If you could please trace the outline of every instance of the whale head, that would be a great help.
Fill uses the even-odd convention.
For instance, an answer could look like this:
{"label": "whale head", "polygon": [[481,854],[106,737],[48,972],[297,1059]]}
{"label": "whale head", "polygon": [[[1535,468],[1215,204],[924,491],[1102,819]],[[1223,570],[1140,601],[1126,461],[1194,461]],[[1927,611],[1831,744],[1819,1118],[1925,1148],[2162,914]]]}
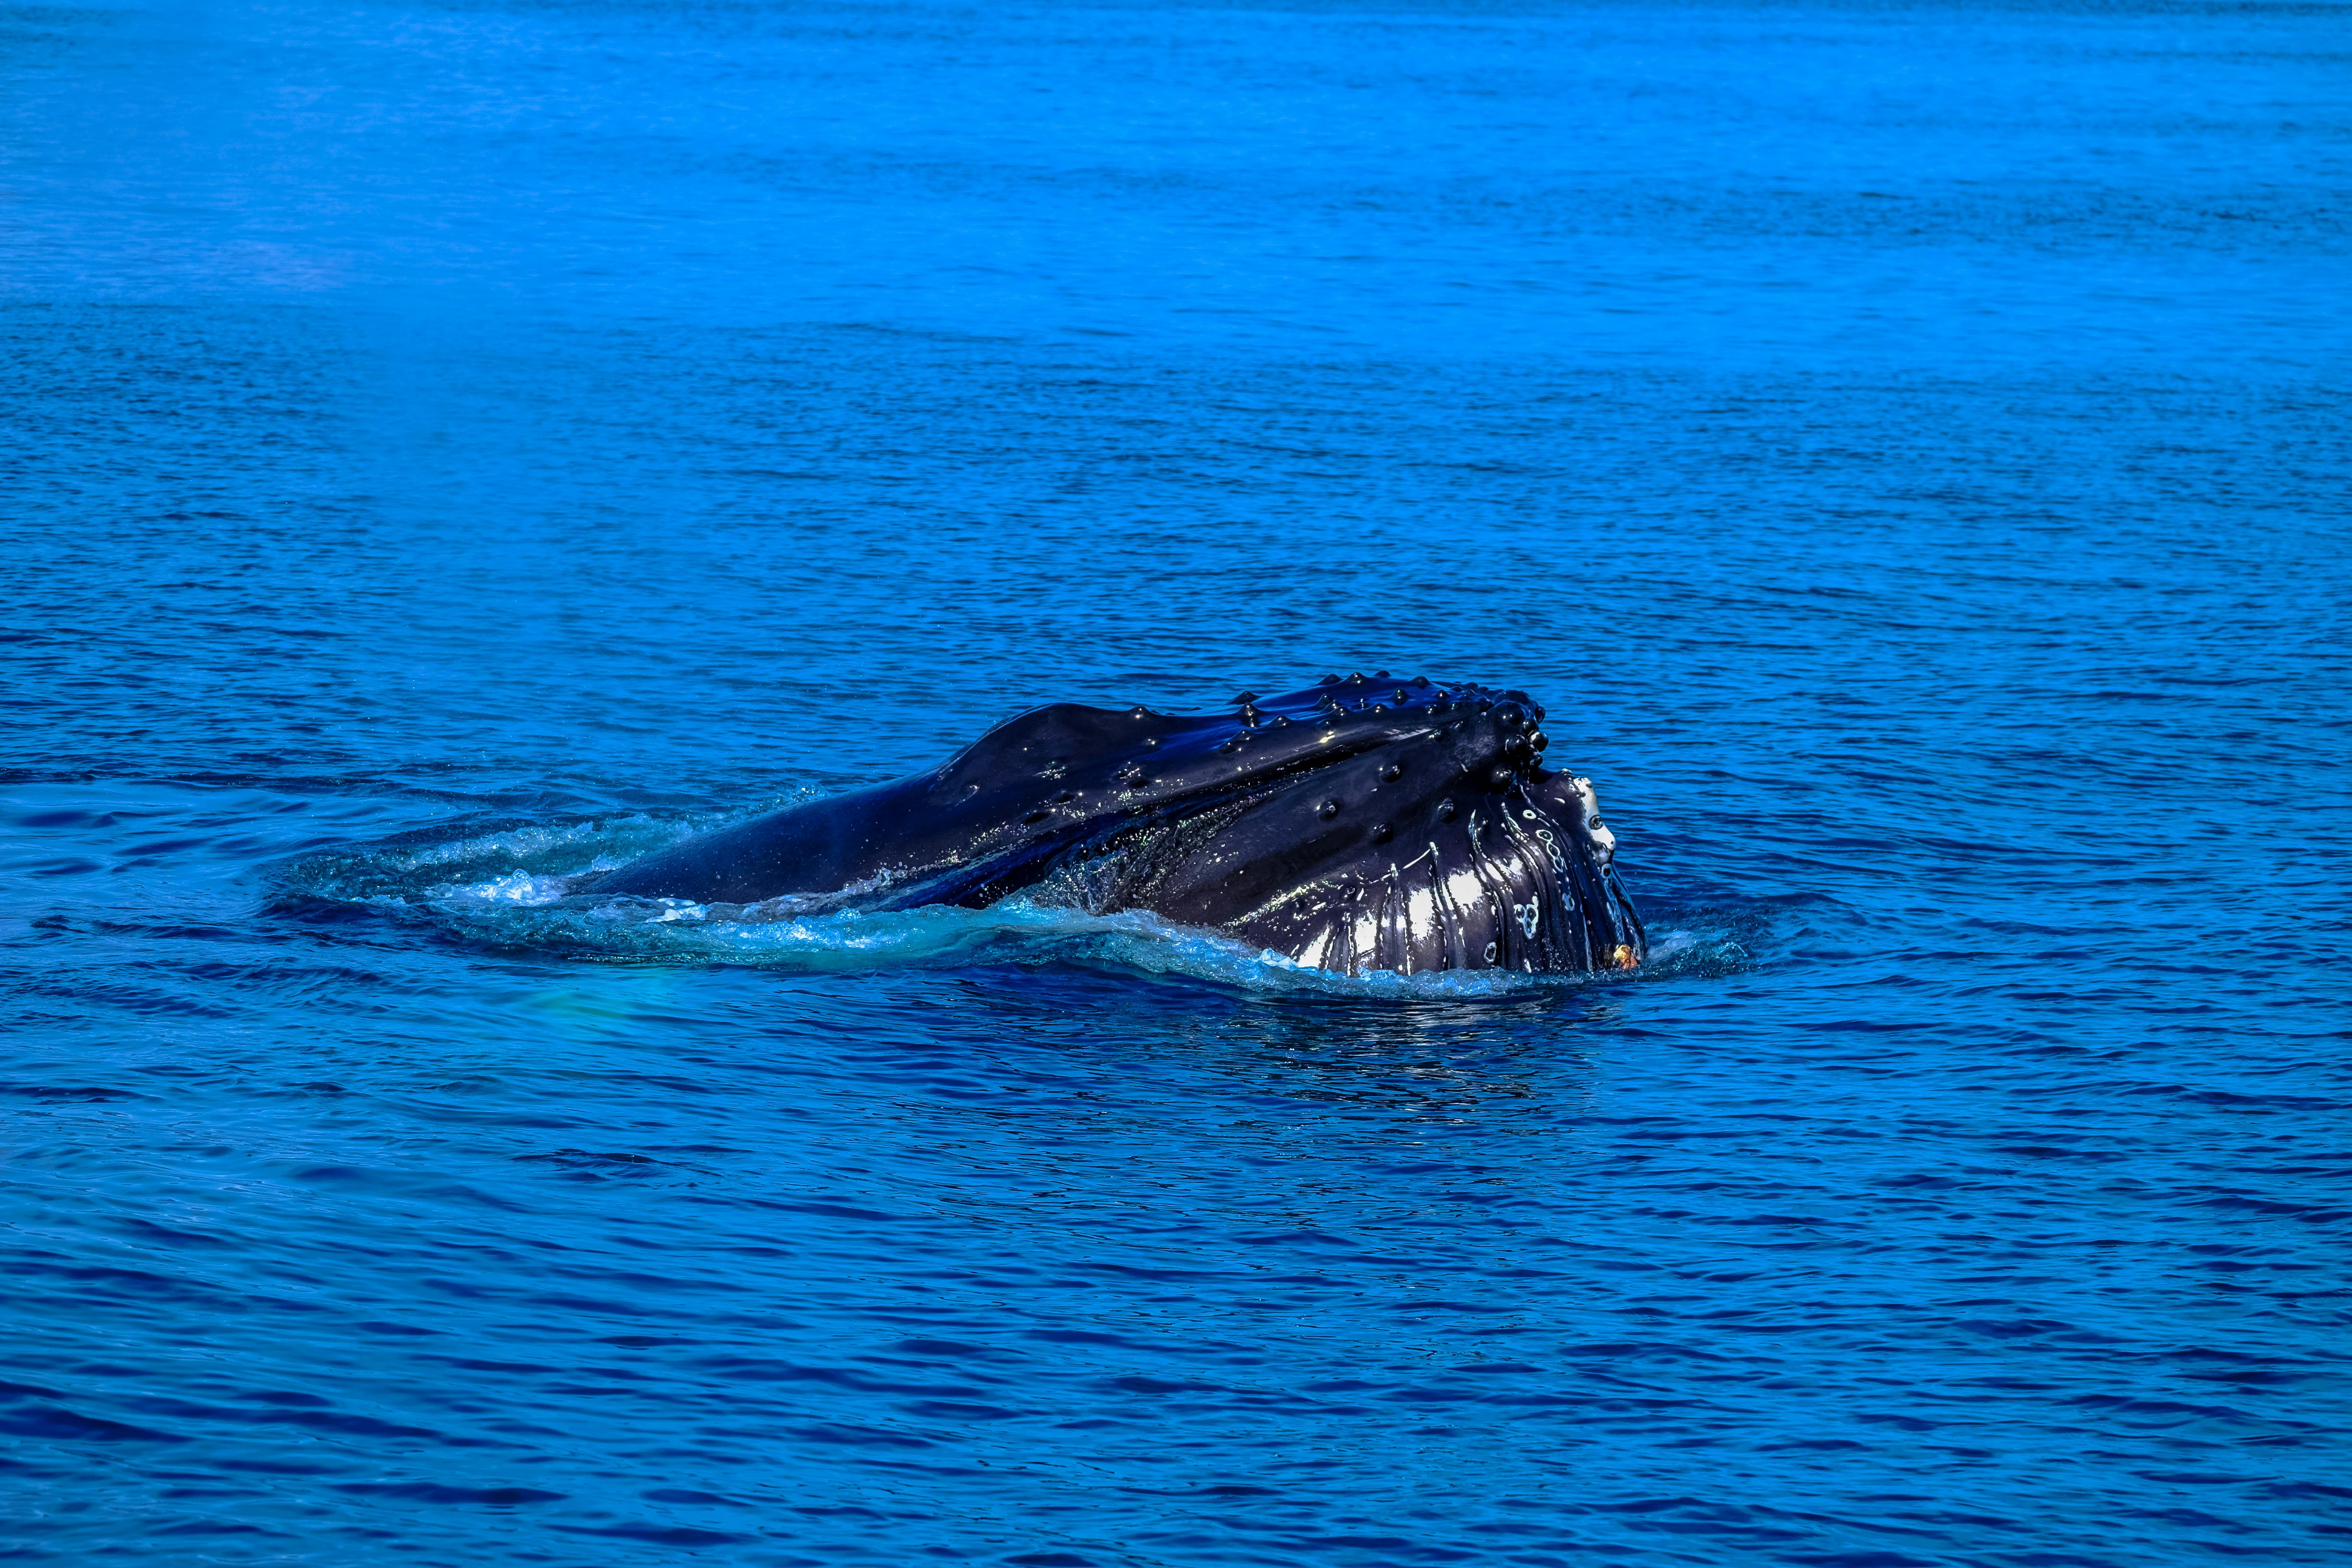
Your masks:
{"label": "whale head", "polygon": [[1600,818],[1591,781],[1545,766],[1544,709],[1523,691],[1379,674],[1336,677],[1280,696],[1239,695],[1223,715],[1173,715],[1056,704],[1001,725],[940,770],[930,794],[940,809],[971,814],[973,873],[954,901],[984,903],[1071,864],[1084,864],[1086,901],[1097,910],[1150,910],[1175,921],[1223,931],[1302,965],[1342,972],[1472,970],[1580,973],[1637,965],[1645,948],[1640,921],[1614,871],[1614,837]]}
{"label": "whale head", "polygon": [[1357,677],[1254,704],[1263,714],[1317,710],[1328,738],[1315,750],[1119,837],[1113,849],[1102,907],[1150,909],[1172,921],[1222,930],[1303,966],[1350,973],[1502,970],[1518,973],[1588,973],[1638,965],[1645,946],[1641,923],[1616,875],[1614,837],[1601,819],[1590,780],[1545,766],[1544,710],[1523,693],[1465,685],[1372,686]]}
{"label": "whale head", "polygon": [[1644,950],[1641,924],[1614,872],[1614,845],[1585,779],[1547,767],[1543,709],[1523,691],[1381,673],[1339,677],[1274,697],[1241,692],[1223,713],[1186,715],[1060,703],[1000,723],[937,769],[896,783],[797,805],[661,850],[602,879],[594,892],[747,903],[789,895],[884,909],[950,902],[978,908],[1043,883],[1082,889],[1082,901],[1100,913],[1138,909],[1231,934],[1301,965],[1341,972],[1472,970],[1580,973],[1638,964]]}

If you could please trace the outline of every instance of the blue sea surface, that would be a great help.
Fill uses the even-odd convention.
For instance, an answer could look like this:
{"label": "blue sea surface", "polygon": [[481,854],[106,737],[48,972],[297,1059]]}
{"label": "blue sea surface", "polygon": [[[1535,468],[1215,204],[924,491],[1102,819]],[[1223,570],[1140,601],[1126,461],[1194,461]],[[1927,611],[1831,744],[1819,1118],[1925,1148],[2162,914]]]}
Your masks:
{"label": "blue sea surface", "polygon": [[[158,0],[0,9],[0,1556],[26,1562],[203,1564],[1906,1565],[2343,1564],[2352,1546],[2352,8],[2332,4],[961,4],[622,0]],[[1640,975],[1593,983],[1314,979],[1210,934],[1024,899],[994,909],[760,920],[551,902],[564,878],[751,810],[929,767],[1000,718],[1055,699],[1192,710],[1359,668],[1524,686],[1549,707],[1553,758],[1595,778],[1658,954]]]}

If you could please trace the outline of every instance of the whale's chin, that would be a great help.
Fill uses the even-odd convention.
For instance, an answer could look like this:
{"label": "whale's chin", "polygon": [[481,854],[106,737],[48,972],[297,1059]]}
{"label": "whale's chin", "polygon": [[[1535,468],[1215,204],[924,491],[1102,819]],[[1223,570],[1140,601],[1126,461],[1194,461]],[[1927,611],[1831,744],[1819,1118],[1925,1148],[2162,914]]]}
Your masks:
{"label": "whale's chin", "polygon": [[1522,692],[1388,676],[1327,679],[1277,698],[1244,694],[1225,715],[1188,716],[1062,704],[1036,710],[1000,725],[938,769],[892,784],[799,805],[676,846],[607,875],[597,892],[746,903],[788,896],[823,896],[877,909],[945,902],[977,907],[1048,881],[1084,889],[1084,902],[1101,910],[1148,910],[1174,921],[1219,931],[1307,966],[1333,971],[1591,973],[1638,966],[1645,948],[1640,921],[1614,869],[1614,837],[1600,820],[1591,781],[1544,766],[1543,710]]}

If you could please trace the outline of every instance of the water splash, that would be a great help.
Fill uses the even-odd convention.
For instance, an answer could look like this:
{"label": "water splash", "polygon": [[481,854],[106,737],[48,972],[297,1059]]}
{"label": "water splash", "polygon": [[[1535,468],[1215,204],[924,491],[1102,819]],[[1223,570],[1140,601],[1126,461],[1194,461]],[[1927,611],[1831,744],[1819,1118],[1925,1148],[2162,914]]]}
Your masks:
{"label": "water splash", "polygon": [[1496,972],[1335,974],[1209,931],[1176,924],[1148,911],[1094,912],[1081,889],[1060,879],[981,910],[939,905],[885,911],[842,906],[842,895],[790,895],[747,905],[596,894],[590,886],[598,875],[707,826],[634,815],[565,824],[506,825],[440,839],[416,835],[396,843],[309,858],[288,868],[284,880],[291,889],[473,944],[557,953],[593,962],[741,965],[799,973],[1062,964],[1193,980],[1252,992],[1415,1000],[1487,997],[1731,972],[1748,964],[1747,951],[1727,933],[1703,924],[1664,931],[1653,963],[1637,976],[1526,975]]}

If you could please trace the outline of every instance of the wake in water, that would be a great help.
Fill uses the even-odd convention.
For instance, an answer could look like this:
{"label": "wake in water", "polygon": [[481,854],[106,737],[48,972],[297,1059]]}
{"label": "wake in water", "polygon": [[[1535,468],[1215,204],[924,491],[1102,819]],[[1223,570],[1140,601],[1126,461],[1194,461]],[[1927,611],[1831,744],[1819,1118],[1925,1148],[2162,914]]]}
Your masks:
{"label": "wake in water", "polygon": [[742,905],[584,891],[606,872],[708,826],[635,815],[565,824],[520,824],[453,837],[411,836],[378,846],[305,858],[284,868],[280,883],[289,896],[487,946],[554,952],[593,961],[693,964],[746,964],[801,973],[1058,963],[1182,977],[1251,990],[1367,997],[1476,997],[1737,972],[1750,964],[1748,950],[1727,925],[1705,918],[1660,929],[1643,970],[1629,975],[1526,975],[1496,971],[1345,974],[1301,965],[1285,955],[1142,911],[1098,912],[1093,904],[1105,868],[1088,864],[981,910],[942,904],[879,911],[857,904],[884,887],[880,882]]}

